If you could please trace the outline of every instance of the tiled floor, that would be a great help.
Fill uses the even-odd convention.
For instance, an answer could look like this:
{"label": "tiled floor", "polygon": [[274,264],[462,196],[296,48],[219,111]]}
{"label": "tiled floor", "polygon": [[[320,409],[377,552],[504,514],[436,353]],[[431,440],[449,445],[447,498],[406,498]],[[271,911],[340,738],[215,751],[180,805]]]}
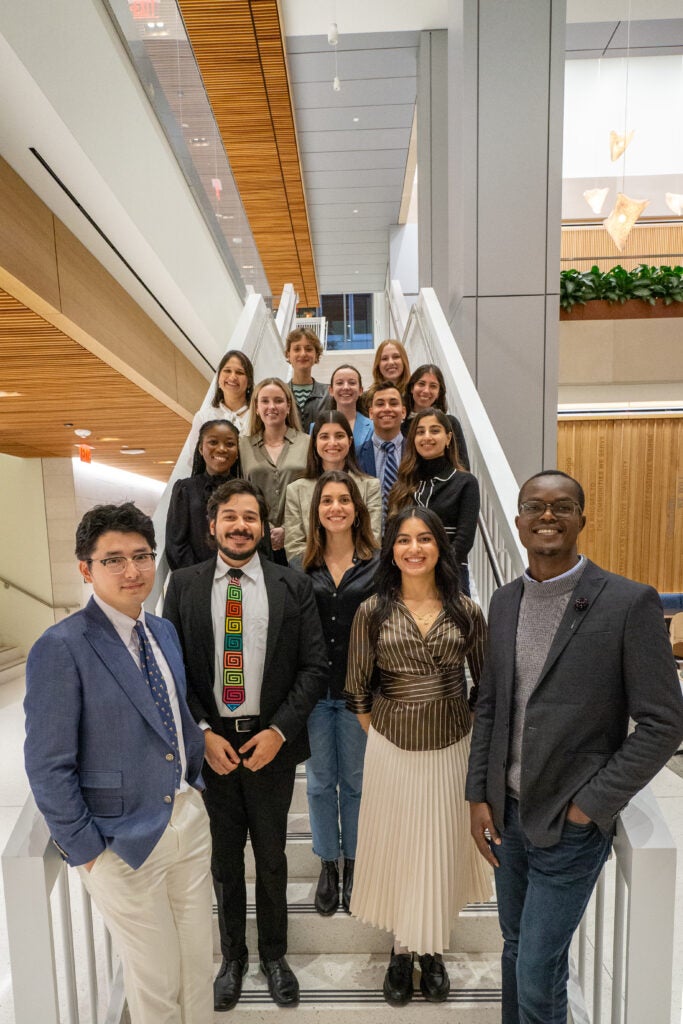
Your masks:
{"label": "tiled floor", "polygon": [[[21,704],[23,693],[23,681],[17,681],[0,687],[0,849],[4,848],[28,792],[28,787],[23,768],[23,714]],[[674,966],[674,980],[675,1006],[672,1016],[672,1024],[683,1024],[681,1009],[681,990],[683,983],[683,755],[672,761],[673,771],[666,767],[653,782],[653,789],[678,847],[679,865],[676,899],[677,909]],[[14,1018],[4,910],[4,896],[0,882],[0,1024],[14,1024]],[[327,957],[325,971],[333,968],[329,965],[339,960],[338,953],[332,961]]]}

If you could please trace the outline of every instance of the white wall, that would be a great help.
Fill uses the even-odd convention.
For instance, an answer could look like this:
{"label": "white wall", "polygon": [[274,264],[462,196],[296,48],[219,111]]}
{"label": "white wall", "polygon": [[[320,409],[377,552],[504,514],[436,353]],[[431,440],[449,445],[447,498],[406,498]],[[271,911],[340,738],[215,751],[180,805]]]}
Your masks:
{"label": "white wall", "polygon": [[[0,576],[13,582],[46,601],[52,603],[52,591],[45,503],[41,462],[36,459],[20,459],[0,453]],[[52,611],[35,601],[0,583],[0,641],[22,647],[26,652],[34,641],[55,620]]]}

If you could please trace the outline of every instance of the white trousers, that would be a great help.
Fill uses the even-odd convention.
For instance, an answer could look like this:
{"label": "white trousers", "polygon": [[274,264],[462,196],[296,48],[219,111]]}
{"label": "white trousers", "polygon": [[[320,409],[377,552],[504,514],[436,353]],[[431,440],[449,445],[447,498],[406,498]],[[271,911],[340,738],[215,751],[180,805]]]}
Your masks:
{"label": "white trousers", "polygon": [[192,789],[176,797],[170,822],[154,850],[140,868],[134,870],[110,850],[105,850],[96,860],[90,872],[79,866],[79,875],[110,931],[123,965],[125,988],[132,1024],[206,1024],[213,1019],[213,993],[212,886],[210,870],[211,844],[208,818],[201,795]]}

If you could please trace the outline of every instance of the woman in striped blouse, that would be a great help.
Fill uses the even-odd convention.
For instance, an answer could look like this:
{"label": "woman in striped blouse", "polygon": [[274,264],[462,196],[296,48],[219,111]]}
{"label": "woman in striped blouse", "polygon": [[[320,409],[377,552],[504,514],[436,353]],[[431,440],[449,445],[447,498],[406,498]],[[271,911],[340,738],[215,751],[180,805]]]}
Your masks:
{"label": "woman in striped blouse", "polygon": [[[490,899],[492,883],[471,839],[464,791],[473,705],[483,657],[485,625],[481,609],[460,592],[457,564],[440,518],[430,510],[410,506],[388,520],[376,579],[376,595],[362,603],[353,622],[345,690],[347,707],[355,712],[368,734],[351,913],[394,934],[395,941],[384,983],[384,996],[392,1005],[404,1005],[411,998],[414,955],[419,955],[422,994],[430,1001],[445,1001],[451,985],[442,959],[457,913],[465,904]],[[464,665],[466,658],[475,687],[468,702]]]}

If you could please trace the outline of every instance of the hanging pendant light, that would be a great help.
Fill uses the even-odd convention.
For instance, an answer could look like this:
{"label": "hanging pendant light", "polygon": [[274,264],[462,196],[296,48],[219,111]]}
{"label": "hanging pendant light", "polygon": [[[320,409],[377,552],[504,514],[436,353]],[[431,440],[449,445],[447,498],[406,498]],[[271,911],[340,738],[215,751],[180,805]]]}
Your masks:
{"label": "hanging pendant light", "polygon": [[665,200],[668,207],[676,216],[683,216],[683,194],[679,194],[668,192],[665,195]]}
{"label": "hanging pendant light", "polygon": [[587,203],[591,209],[596,215],[601,213],[609,188],[596,188],[585,190],[582,194]]}
{"label": "hanging pendant light", "polygon": [[636,130],[625,131],[623,135],[613,130],[609,134],[610,156],[613,163],[622,156],[632,140]]}
{"label": "hanging pendant light", "polygon": [[635,223],[643,211],[649,204],[649,200],[634,200],[622,193],[618,193],[616,203],[614,208],[607,218],[603,221],[603,225],[619,250],[623,251],[627,238]]}

